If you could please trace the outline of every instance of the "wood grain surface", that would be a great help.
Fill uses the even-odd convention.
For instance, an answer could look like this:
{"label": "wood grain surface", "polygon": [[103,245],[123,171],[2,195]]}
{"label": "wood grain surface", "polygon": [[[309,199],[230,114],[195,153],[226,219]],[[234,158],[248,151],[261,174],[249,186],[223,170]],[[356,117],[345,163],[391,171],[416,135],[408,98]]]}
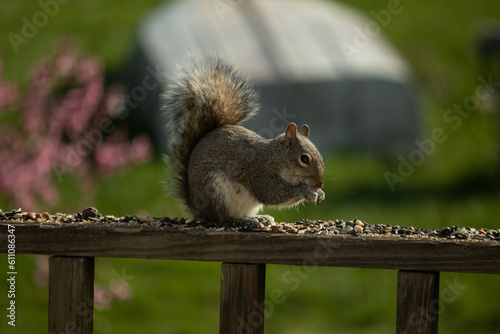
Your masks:
{"label": "wood grain surface", "polygon": [[[472,241],[448,239],[385,237],[370,237],[347,235],[330,236],[286,234],[267,232],[234,232],[194,229],[129,227],[125,226],[110,227],[88,224],[65,224],[41,225],[25,223],[10,223],[15,226],[16,244],[16,253],[88,257],[109,257],[208,261],[238,263],[259,263],[318,266],[396,269],[419,271],[438,271],[500,274],[500,242],[495,240],[487,241]],[[0,252],[6,252],[7,223],[0,223]]]}

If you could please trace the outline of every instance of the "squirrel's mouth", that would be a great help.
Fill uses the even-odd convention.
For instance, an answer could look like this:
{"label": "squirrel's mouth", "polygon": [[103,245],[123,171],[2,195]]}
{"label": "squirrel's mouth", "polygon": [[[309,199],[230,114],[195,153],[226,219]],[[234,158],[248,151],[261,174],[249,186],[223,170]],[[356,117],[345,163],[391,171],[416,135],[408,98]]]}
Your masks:
{"label": "squirrel's mouth", "polygon": [[314,180],[312,179],[310,183],[308,184],[314,189],[320,189],[324,187],[324,181],[322,180],[318,180],[320,181]]}

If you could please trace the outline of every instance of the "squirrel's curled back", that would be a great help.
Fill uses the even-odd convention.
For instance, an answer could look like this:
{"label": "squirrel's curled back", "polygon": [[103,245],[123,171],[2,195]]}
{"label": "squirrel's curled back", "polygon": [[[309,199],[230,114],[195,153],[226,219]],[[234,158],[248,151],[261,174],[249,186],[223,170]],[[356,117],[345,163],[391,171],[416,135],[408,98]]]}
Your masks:
{"label": "squirrel's curled back", "polygon": [[309,126],[303,125],[299,132],[295,123],[290,123],[284,132],[275,138],[267,139],[237,124],[251,117],[258,110],[257,95],[249,83],[224,60],[216,56],[209,56],[203,59],[195,59],[190,69],[184,71],[179,79],[168,88],[164,96],[164,110],[167,118],[168,146],[170,154],[167,160],[173,172],[172,190],[174,195],[184,200],[189,210],[195,217],[225,222],[255,216],[263,205],[286,207],[296,205],[304,200],[317,203],[324,199],[323,182],[324,165],[322,156],[309,139]]}

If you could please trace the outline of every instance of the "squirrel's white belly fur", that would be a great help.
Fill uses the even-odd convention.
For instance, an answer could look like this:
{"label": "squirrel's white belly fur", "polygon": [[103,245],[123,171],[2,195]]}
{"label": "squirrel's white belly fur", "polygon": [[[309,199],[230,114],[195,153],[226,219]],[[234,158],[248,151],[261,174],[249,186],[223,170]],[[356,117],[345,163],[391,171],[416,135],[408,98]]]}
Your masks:
{"label": "squirrel's white belly fur", "polygon": [[263,205],[242,185],[236,182],[229,180],[226,176],[219,172],[214,178],[219,189],[219,194],[223,194],[222,199],[225,203],[224,207],[228,210],[228,214],[232,217],[243,218],[243,217],[254,216],[262,209]]}

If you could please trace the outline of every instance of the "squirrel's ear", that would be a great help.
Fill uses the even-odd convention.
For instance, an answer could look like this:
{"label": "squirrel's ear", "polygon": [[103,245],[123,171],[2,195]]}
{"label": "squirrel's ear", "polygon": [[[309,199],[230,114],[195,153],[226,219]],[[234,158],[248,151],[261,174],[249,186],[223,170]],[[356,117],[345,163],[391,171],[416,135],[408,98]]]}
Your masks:
{"label": "squirrel's ear", "polygon": [[305,124],[301,127],[300,133],[307,138],[309,138],[310,130],[309,126]]}
{"label": "squirrel's ear", "polygon": [[285,132],[285,147],[287,148],[291,146],[295,140],[297,135],[297,125],[294,123],[290,123],[286,129]]}

